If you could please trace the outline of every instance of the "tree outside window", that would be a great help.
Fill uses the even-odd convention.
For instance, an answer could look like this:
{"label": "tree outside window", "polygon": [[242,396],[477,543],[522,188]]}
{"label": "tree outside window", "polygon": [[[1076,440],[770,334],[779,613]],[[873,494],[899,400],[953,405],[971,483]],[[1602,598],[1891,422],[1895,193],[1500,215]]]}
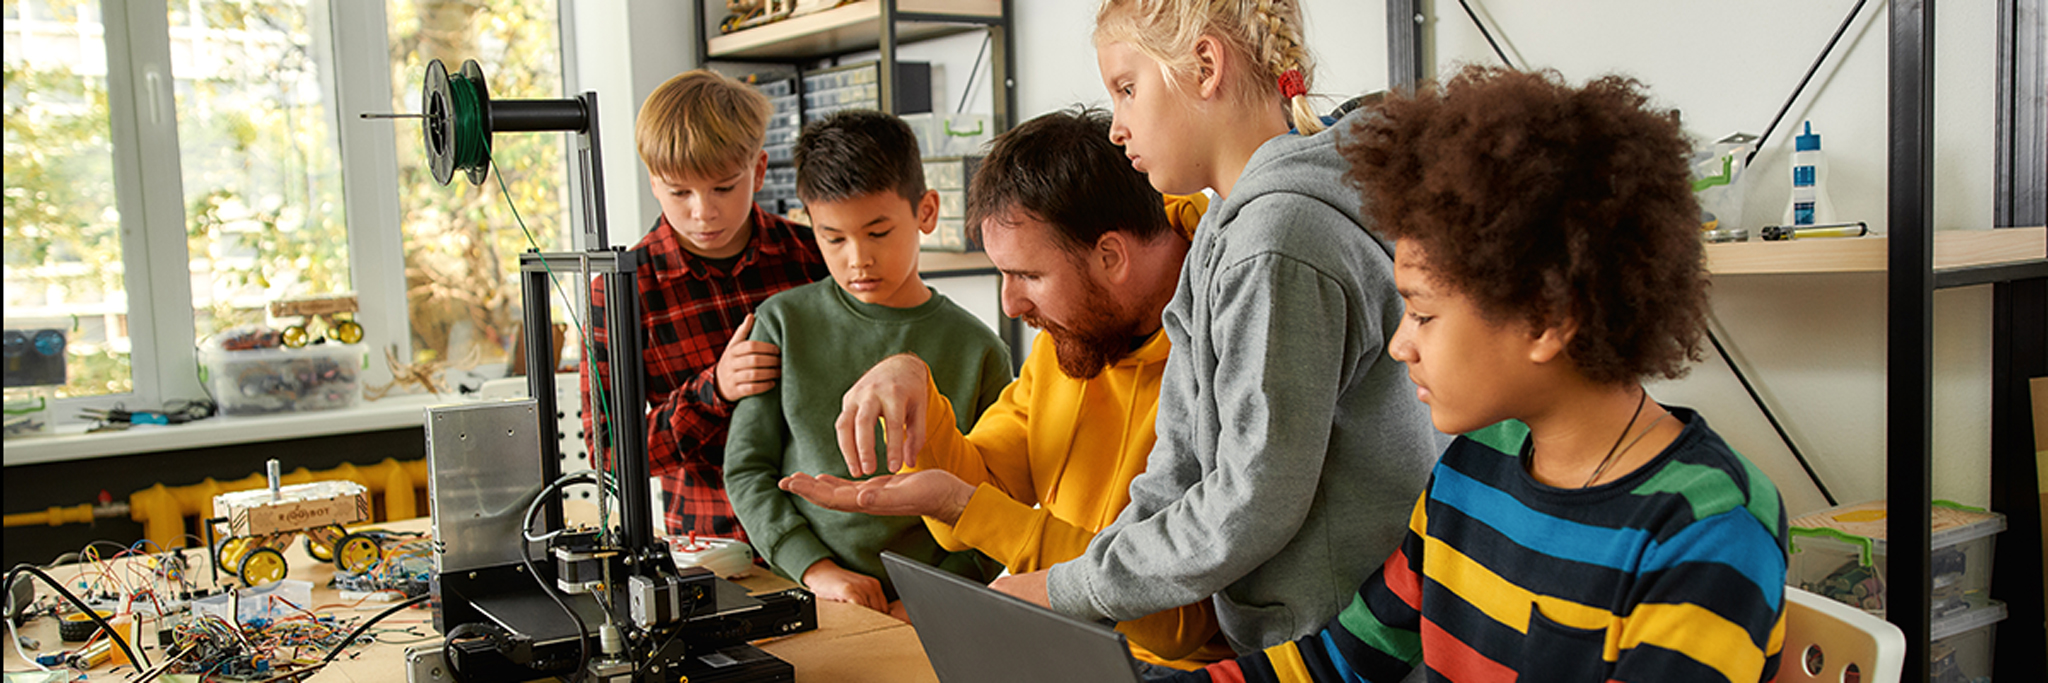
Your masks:
{"label": "tree outside window", "polygon": [[5,2],[4,170],[5,311],[9,328],[56,328],[68,331],[67,384],[56,391],[61,398],[126,393],[133,389],[131,355],[126,328],[128,299],[123,282],[124,264],[115,194],[104,31],[92,2]]}
{"label": "tree outside window", "polygon": [[[521,320],[517,254],[531,248],[554,252],[569,247],[566,194],[565,137],[561,134],[500,134],[492,139],[493,176],[474,186],[461,174],[447,187],[434,182],[417,129],[401,128],[398,143],[400,197],[405,244],[407,300],[415,361],[444,361],[454,367],[503,366],[515,345]],[[560,99],[563,95],[557,12],[554,0],[496,4],[487,12],[478,4],[461,0],[391,0],[387,5],[394,111],[421,111],[420,92],[427,61],[439,59],[454,73],[466,58],[480,62],[492,99]],[[515,218],[498,181],[502,180],[519,215]]]}
{"label": "tree outside window", "polygon": [[[8,327],[59,327],[69,331],[68,382],[58,397],[118,397],[136,391],[136,363],[163,350],[133,347],[128,330],[131,310],[163,311],[163,304],[193,307],[193,342],[233,325],[268,322],[264,305],[279,298],[401,286],[396,283],[352,283],[339,120],[359,113],[335,111],[340,69],[389,68],[392,111],[416,111],[425,60],[479,60],[496,98],[562,98],[559,22],[555,0],[479,3],[468,0],[391,0],[385,5],[388,64],[378,67],[336,58],[325,16],[360,15],[363,6],[338,0],[174,0],[165,6],[164,24],[134,39],[168,48],[169,71],[139,103],[146,124],[161,106],[178,136],[176,171],[182,215],[123,216],[116,198],[134,196],[134,186],[116,187],[116,177],[137,178],[142,187],[165,183],[165,173],[125,174],[118,162],[108,88],[114,74],[142,82],[137,64],[114,63],[98,0],[5,0],[5,302]],[[519,326],[518,252],[567,248],[565,135],[515,134],[495,138],[494,168],[532,234],[522,232],[497,181],[441,186],[432,180],[416,126],[399,124],[396,174],[376,169],[370,176],[397,183],[401,205],[395,226],[354,226],[358,230],[399,230],[404,236],[404,289],[413,361],[435,360],[489,371],[507,359]],[[146,271],[133,231],[146,231],[152,241],[184,234],[190,292],[129,291],[123,281]],[[151,9],[112,3],[107,7],[146,13]]]}

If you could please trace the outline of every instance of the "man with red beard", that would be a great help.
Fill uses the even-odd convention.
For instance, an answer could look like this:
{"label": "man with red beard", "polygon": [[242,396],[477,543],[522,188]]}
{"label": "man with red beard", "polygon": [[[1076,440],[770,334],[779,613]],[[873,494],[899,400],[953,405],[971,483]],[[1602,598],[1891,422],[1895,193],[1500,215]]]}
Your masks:
{"label": "man with red beard", "polygon": [[[799,474],[784,479],[781,487],[828,508],[884,515],[922,515],[941,544],[952,550],[978,549],[1020,574],[1081,556],[1098,530],[1108,525],[1129,502],[1129,481],[1143,470],[1153,445],[1160,383],[1170,347],[1159,316],[1172,296],[1204,199],[1161,196],[1109,138],[1110,114],[1097,109],[1048,113],[998,137],[971,183],[966,224],[980,231],[989,257],[1003,276],[1003,312],[1041,329],[1019,376],[966,435],[955,430],[953,409],[937,391],[922,360],[905,353],[877,363],[846,395],[836,427],[849,470],[858,477],[877,473],[874,433],[854,426],[884,423],[888,470],[896,472],[856,482]],[[1139,659],[1184,669],[1230,656],[1207,600],[1121,623]]]}

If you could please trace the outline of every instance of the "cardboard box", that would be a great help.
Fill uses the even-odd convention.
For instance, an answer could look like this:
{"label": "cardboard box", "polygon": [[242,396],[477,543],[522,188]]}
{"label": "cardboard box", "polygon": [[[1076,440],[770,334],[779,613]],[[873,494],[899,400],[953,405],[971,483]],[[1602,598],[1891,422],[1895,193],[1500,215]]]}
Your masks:
{"label": "cardboard box", "polygon": [[223,536],[265,536],[333,525],[348,525],[371,520],[370,497],[365,487],[350,481],[323,481],[281,487],[279,495],[274,500],[266,487],[218,494],[213,500],[214,516],[227,519]]}

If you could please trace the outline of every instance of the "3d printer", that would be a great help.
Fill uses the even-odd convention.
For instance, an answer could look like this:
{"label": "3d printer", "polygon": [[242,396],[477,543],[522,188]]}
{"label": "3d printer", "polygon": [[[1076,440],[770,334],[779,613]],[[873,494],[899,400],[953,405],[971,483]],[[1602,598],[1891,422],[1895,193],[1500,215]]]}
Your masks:
{"label": "3d printer", "polygon": [[[426,422],[434,535],[433,605],[435,626],[445,636],[440,646],[408,649],[408,681],[525,680],[549,676],[608,682],[791,681],[793,667],[748,644],[751,640],[817,628],[814,597],[800,588],[757,597],[701,568],[678,570],[665,543],[653,536],[640,374],[615,371],[602,388],[609,411],[604,438],[614,453],[602,470],[561,473],[553,373],[529,372],[530,399],[429,409]],[[552,368],[549,282],[604,279],[609,330],[635,329],[639,313],[634,254],[606,245],[595,93],[573,99],[491,101],[476,61],[452,75],[436,60],[428,68],[422,103],[426,145],[434,175],[445,185],[459,169],[480,184],[489,168],[489,138],[494,132],[573,131],[577,136],[585,252],[521,254],[527,368]],[[564,487],[595,485],[599,510],[619,509],[617,520],[604,513],[595,528],[569,528],[563,518]],[[611,368],[638,368],[642,348],[636,335],[613,335],[608,349]]]}

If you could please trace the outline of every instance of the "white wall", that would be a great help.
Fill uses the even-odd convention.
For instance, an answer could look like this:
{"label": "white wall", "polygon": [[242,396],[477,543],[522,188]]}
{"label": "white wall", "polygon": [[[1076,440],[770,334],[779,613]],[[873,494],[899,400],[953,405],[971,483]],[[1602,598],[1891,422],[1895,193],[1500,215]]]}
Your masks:
{"label": "white wall", "polygon": [[[1094,47],[1091,37],[1098,0],[1032,0],[1014,3],[1013,27],[1017,35],[1017,96],[1020,121],[1078,103],[1107,106],[1107,97],[1099,78]],[[1310,87],[1314,94],[1328,97],[1330,107],[1353,96],[1385,87],[1387,80],[1384,8],[1380,3],[1349,0],[1303,0],[1308,32],[1307,40],[1319,67]]]}
{"label": "white wall", "polygon": [[[1473,4],[1518,64],[1555,69],[1574,82],[1614,71],[1640,78],[1660,104],[1682,110],[1687,131],[1710,138],[1734,131],[1760,133],[1855,0],[1730,0],[1712,3],[1644,3],[1627,0],[1473,0]],[[1716,329],[1820,474],[1844,503],[1883,497],[1885,438],[1885,288],[1882,274],[1723,277],[1714,283]],[[1787,194],[1788,131],[1811,118],[1831,164],[1830,191],[1840,217],[1885,226],[1886,3],[1869,3],[1757,158],[1741,223],[1752,230],[1778,222]],[[1995,20],[1989,3],[1944,3],[1936,21],[1936,228],[1988,228],[1991,217]],[[1935,297],[1935,496],[1977,505],[1989,503],[1989,288],[1942,291]],[[1019,119],[1080,103],[1105,104],[1090,37],[1096,0],[1035,0],[1014,3]],[[630,145],[631,113],[653,85],[684,67],[686,16],[653,28],[639,18],[615,18],[608,29],[580,26],[586,45],[632,56],[633,105],[607,104],[605,127],[614,235],[640,233],[654,213],[636,225],[621,210],[647,195]],[[1820,509],[1825,503],[1727,370],[1712,354],[1686,379],[1652,387],[1662,401],[1699,408],[1725,436],[1777,480],[1793,515]],[[1385,10],[1382,3],[1306,0],[1310,43],[1320,65],[1312,89],[1333,99],[1385,87],[1386,81]],[[1454,1],[1425,2],[1430,60],[1441,73],[1460,63],[1494,63],[1492,52]],[[971,62],[979,38],[965,36],[936,47],[905,50],[903,58]],[[957,102],[960,74],[947,74],[949,103]],[[633,0],[635,13],[654,0]],[[615,35],[635,37],[621,48]]]}
{"label": "white wall", "polygon": [[576,56],[567,78],[570,93],[598,92],[600,136],[608,230],[607,238],[611,245],[632,246],[653,224],[660,210],[649,188],[649,179],[634,142],[634,123],[642,102],[655,88],[673,76],[694,67],[694,49],[691,41],[696,29],[689,12],[690,3],[667,0],[611,0],[600,2],[567,1]]}
{"label": "white wall", "polygon": [[[1646,3],[1627,0],[1472,1],[1518,65],[1556,69],[1575,82],[1615,71],[1641,79],[1661,105],[1682,110],[1687,131],[1709,138],[1737,130],[1760,134],[1855,0],[1735,0],[1711,3]],[[1761,393],[1840,501],[1850,502],[1883,497],[1885,437],[1885,292],[1882,274],[1791,276],[1725,276],[1715,280],[1716,327]],[[1840,216],[1885,227],[1886,3],[1869,3],[1757,158],[1742,223],[1753,232],[1780,219],[1788,193],[1789,130],[1811,118],[1831,164],[1830,192]],[[1989,3],[1945,3],[1936,18],[1936,227],[1989,228],[1991,216],[1995,22]],[[1935,391],[1936,496],[1976,505],[1988,504],[1990,296],[1987,286],[1936,294]],[[1103,104],[1090,36],[1095,0],[1037,0],[1017,5],[1019,104],[1024,118],[1076,102]],[[1712,349],[1686,380],[1653,387],[1662,401],[1699,408],[1726,437],[1777,480],[1793,515],[1819,510],[1826,504]],[[1385,87],[1386,80],[1385,13],[1383,3],[1304,2],[1319,73],[1312,89],[1321,94],[1356,93]],[[1455,1],[1424,2],[1429,59],[1442,74],[1460,63],[1497,63],[1492,51]]]}
{"label": "white wall", "polygon": [[[1607,0],[1536,3],[1481,0],[1473,3],[1518,64],[1556,69],[1575,82],[1613,71],[1641,79],[1661,105],[1681,109],[1687,131],[1709,138],[1737,130],[1760,134],[1855,0],[1814,0],[1795,3],[1747,0],[1707,3],[1643,3]],[[1724,276],[1715,280],[1715,315],[1722,338],[1839,501],[1855,502],[1884,496],[1886,313],[1884,275]],[[1811,119],[1830,163],[1829,190],[1841,220],[1867,220],[1876,231],[1885,230],[1888,5],[1869,2],[1755,160],[1742,222],[1752,232],[1779,221],[1789,194],[1788,165],[1792,129]],[[1935,226],[1939,229],[1990,227],[1993,172],[1995,18],[1989,3],[1945,3],[1936,14]],[[1938,293],[1935,300],[1935,496],[1978,506],[1989,503],[1990,292],[1987,286]],[[1826,505],[1722,363],[1710,356],[1688,379],[1654,388],[1661,400],[1700,408],[1733,444],[1773,476],[1794,515]],[[1429,10],[1437,65],[1447,74],[1454,63],[1498,63],[1489,47],[1455,2],[1438,2]]]}

